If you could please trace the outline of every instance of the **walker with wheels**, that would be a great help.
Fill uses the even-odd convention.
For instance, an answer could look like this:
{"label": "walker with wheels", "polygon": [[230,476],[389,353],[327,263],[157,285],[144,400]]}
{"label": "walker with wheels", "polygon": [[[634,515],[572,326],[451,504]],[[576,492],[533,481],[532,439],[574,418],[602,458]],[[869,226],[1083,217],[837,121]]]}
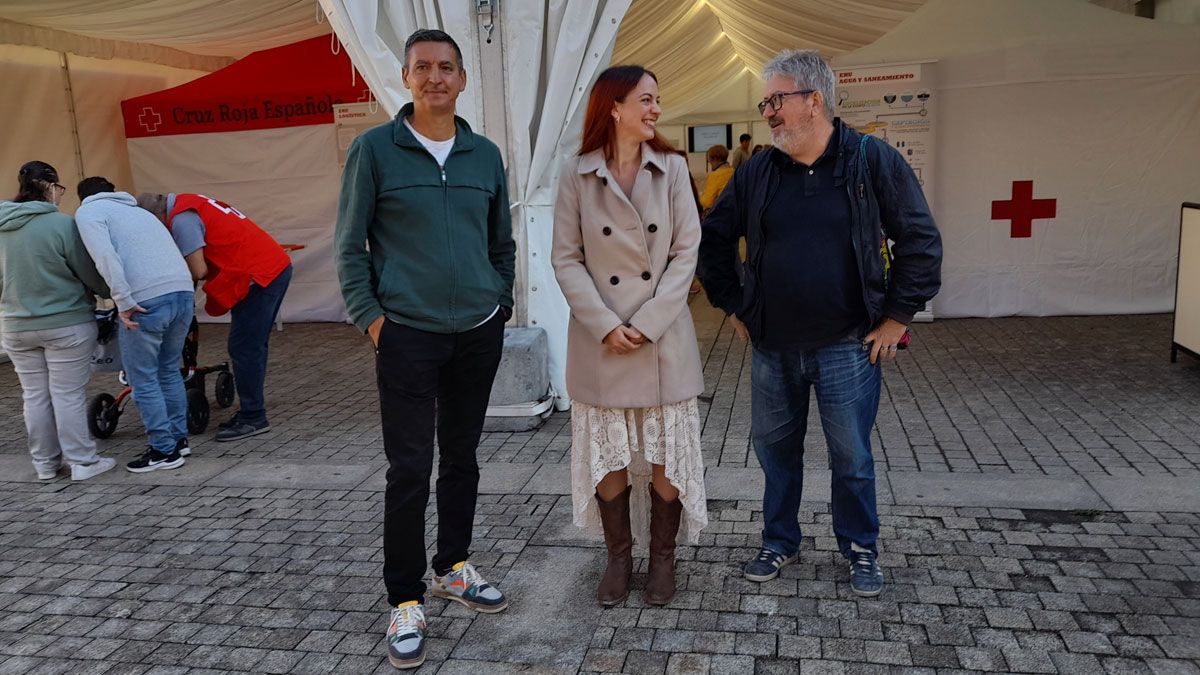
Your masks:
{"label": "walker with wheels", "polygon": [[[228,408],[233,404],[236,394],[234,377],[227,362],[202,367],[197,365],[199,345],[199,323],[193,318],[184,343],[181,372],[184,378],[187,404],[187,423],[189,434],[195,435],[205,432],[210,419],[210,407],[205,391],[205,375],[216,373],[214,396],[216,403],[222,408]],[[125,388],[115,397],[107,393],[98,394],[90,400],[88,407],[88,428],[95,438],[108,438],[114,433],[118,421],[133,392],[122,370],[117,377]]]}

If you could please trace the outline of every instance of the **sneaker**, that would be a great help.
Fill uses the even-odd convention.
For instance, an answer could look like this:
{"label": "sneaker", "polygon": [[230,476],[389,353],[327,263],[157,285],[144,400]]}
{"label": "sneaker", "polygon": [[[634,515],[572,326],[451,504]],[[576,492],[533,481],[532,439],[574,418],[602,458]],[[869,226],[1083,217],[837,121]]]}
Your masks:
{"label": "sneaker", "polygon": [[850,555],[850,582],[852,590],[859,596],[868,597],[874,597],[880,595],[884,584],[883,574],[877,562],[877,555],[871,551],[854,549]]}
{"label": "sneaker", "polygon": [[388,647],[388,659],[392,666],[398,669],[407,669],[419,667],[425,660],[425,631],[426,625],[423,605],[416,601],[409,601],[392,608],[386,636]]}
{"label": "sneaker", "polygon": [[482,613],[497,613],[508,607],[508,599],[496,588],[487,583],[470,563],[464,561],[457,564],[444,576],[434,575],[432,584],[431,593],[435,596],[459,602],[468,607]]}
{"label": "sneaker", "polygon": [[97,461],[90,464],[76,464],[71,466],[71,477],[73,481],[82,481],[96,476],[110,470],[116,466],[116,461],[108,457],[100,457]]}
{"label": "sneaker", "polygon": [[61,460],[52,467],[47,467],[35,465],[37,476],[39,480],[46,481],[55,479],[62,467]]}
{"label": "sneaker", "polygon": [[215,438],[219,442],[234,441],[264,433],[270,430],[270,426],[268,422],[263,422],[260,424],[252,424],[238,420],[230,426],[218,431]]}
{"label": "sneaker", "polygon": [[747,562],[743,568],[744,577],[748,580],[756,582],[765,582],[775,579],[778,575],[781,568],[797,560],[797,555],[788,556],[762,547],[756,557]]}
{"label": "sneaker", "polygon": [[151,448],[140,458],[127,463],[126,467],[129,472],[140,473],[164,469],[174,469],[183,465],[185,461],[178,451],[173,451],[169,454],[164,454]]}
{"label": "sneaker", "polygon": [[223,422],[218,425],[218,430],[223,430],[228,429],[241,424],[241,421],[238,413],[234,413],[229,420]]}
{"label": "sneaker", "polygon": [[178,440],[176,444],[175,451],[179,453],[183,457],[191,456],[191,451],[187,437]]}

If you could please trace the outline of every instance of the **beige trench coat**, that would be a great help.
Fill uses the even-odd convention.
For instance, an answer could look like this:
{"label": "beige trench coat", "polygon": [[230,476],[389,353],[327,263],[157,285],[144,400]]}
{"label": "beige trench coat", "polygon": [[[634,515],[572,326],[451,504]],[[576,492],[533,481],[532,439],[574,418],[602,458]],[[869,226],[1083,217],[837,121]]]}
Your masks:
{"label": "beige trench coat", "polygon": [[[566,376],[569,397],[590,405],[614,408],[646,408],[684,401],[702,393],[704,386],[698,346],[687,299],[698,258],[700,227],[685,160],[677,155],[660,153],[642,144],[643,167],[637,175],[630,200],[609,173],[601,150],[568,160],[561,171],[555,210],[552,262],[560,286],[570,306]],[[616,355],[601,343],[607,334],[625,322],[646,336],[649,341],[628,355]]]}

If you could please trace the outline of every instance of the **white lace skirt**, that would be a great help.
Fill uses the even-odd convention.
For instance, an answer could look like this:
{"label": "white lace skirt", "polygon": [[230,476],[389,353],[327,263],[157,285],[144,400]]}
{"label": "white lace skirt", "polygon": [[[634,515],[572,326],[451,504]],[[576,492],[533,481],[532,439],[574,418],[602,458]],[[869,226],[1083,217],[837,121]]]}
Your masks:
{"label": "white lace skirt", "polygon": [[596,407],[576,402],[572,403],[572,468],[573,522],[587,532],[599,536],[604,535],[595,498],[595,487],[608,473],[627,468],[632,487],[630,505],[631,529],[636,543],[648,546],[649,536],[651,464],[664,465],[666,478],[678,491],[683,506],[678,542],[696,544],[701,530],[708,524],[700,434],[699,411],[696,398],[659,407],[630,409]]}

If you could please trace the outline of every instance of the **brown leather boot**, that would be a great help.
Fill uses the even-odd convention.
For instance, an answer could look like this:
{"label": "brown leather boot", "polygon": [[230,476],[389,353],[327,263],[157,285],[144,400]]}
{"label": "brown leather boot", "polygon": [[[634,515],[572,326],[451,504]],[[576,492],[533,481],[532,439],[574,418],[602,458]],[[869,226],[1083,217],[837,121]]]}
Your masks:
{"label": "brown leather boot", "polygon": [[675,577],[675,550],[682,509],[681,501],[677,498],[669,502],[660,497],[651,484],[650,489],[651,504],[649,568],[644,597],[645,602],[650,605],[666,605],[672,600],[676,592]]}
{"label": "brown leather boot", "polygon": [[601,519],[608,556],[607,566],[598,586],[597,597],[602,606],[611,606],[621,603],[627,598],[633,569],[632,548],[632,537],[629,512],[631,486],[627,486],[623,492],[610,501],[603,501],[598,493],[595,496]]}

